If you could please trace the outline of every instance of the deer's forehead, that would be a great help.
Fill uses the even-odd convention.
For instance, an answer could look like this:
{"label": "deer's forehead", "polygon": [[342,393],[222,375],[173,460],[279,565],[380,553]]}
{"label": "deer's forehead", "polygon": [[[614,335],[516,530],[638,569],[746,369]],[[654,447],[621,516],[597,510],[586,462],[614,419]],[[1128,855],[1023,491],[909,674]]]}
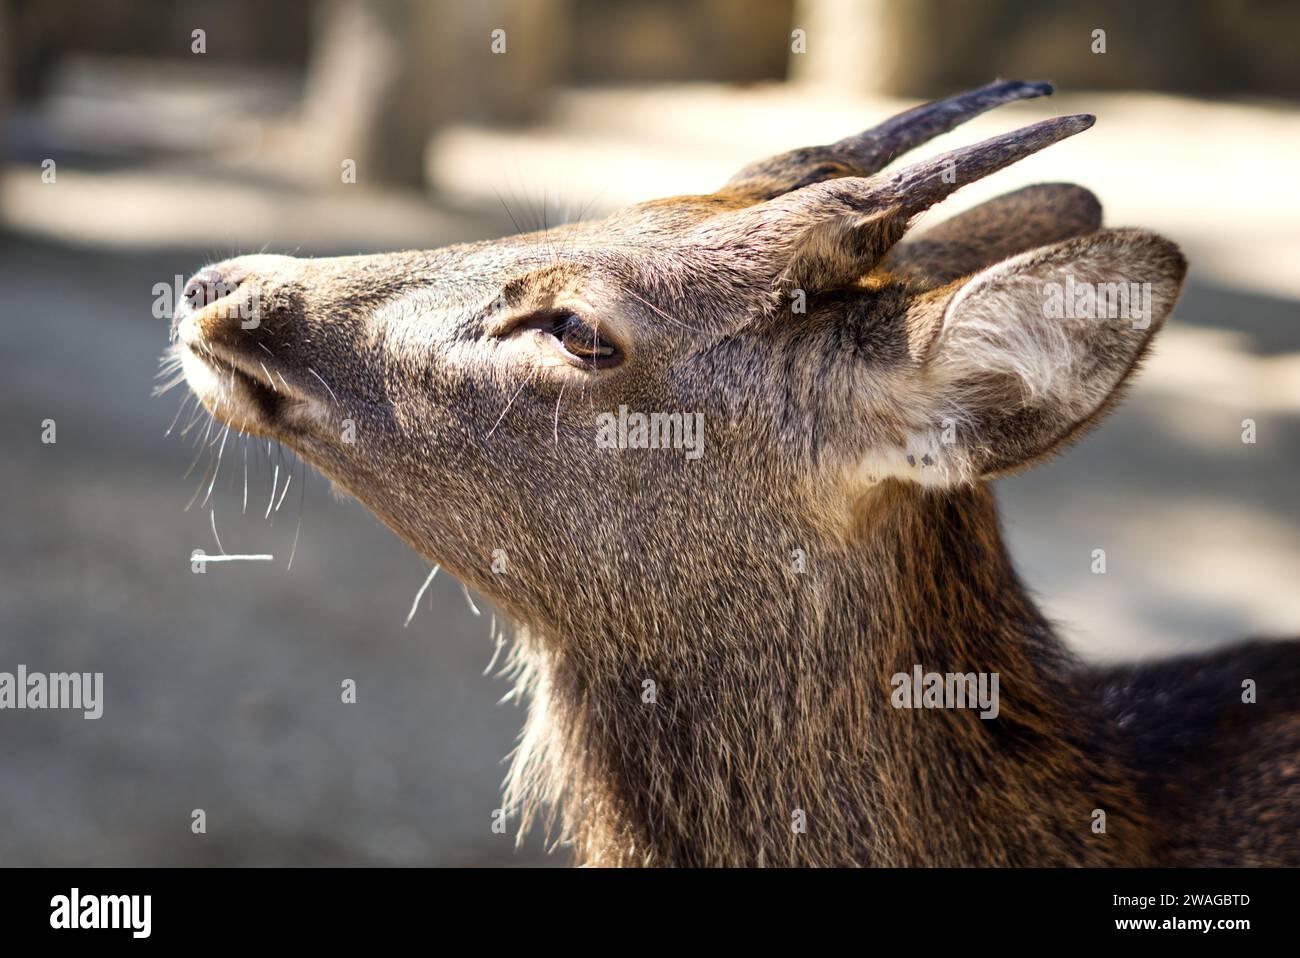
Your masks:
{"label": "deer's forehead", "polygon": [[415,261],[401,264],[403,281],[393,287],[396,294],[379,298],[378,312],[390,321],[405,317],[436,316],[468,326],[502,308],[565,298],[587,299],[601,309],[616,310],[637,326],[654,327],[662,323],[680,332],[709,326],[708,319],[736,298],[724,271],[689,247],[659,242],[650,237],[630,238],[618,233],[599,232],[568,235],[556,230],[552,235],[532,234],[414,254]]}

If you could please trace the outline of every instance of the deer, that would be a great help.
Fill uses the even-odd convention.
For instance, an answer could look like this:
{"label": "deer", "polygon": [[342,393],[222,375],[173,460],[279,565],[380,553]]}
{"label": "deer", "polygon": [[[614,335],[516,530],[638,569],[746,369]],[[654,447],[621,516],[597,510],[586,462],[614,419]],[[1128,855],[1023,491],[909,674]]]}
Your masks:
{"label": "deer", "polygon": [[[1036,606],[1007,553],[991,483],[1056,455],[1115,408],[1181,293],[1187,264],[1176,244],[1142,228],[1103,228],[1100,202],[1081,185],[1045,182],[1001,196],[912,234],[913,221],[959,189],[1093,126],[1093,115],[1057,116],[905,166],[896,158],[995,106],[1051,94],[1048,82],[1001,81],[908,110],[861,134],[751,163],[714,192],[636,203],[599,219],[435,250],[339,257],[237,256],[196,272],[172,320],[173,349],[190,389],[220,424],[285,445],[362,503],[415,551],[487,597],[514,625],[506,671],[529,708],[502,790],[520,833],[540,826],[580,864],[599,866],[1170,866],[1300,864],[1300,650],[1295,641],[1252,640],[1205,654],[1132,665],[1084,665]],[[701,417],[699,456],[663,443],[596,441],[616,411]],[[947,702],[928,674],[996,677],[997,708],[981,712]],[[1092,309],[1060,308],[1063,287],[1143,290],[1141,316],[1126,314],[1099,291]]]}

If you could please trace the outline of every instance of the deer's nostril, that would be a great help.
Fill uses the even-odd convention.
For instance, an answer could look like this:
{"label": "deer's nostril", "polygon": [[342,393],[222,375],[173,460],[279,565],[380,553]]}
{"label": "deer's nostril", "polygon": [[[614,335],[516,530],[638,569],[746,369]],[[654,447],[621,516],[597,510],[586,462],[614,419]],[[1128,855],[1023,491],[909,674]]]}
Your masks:
{"label": "deer's nostril", "polygon": [[234,292],[240,286],[240,279],[210,267],[199,271],[187,283],[183,293],[185,300],[192,309],[201,309]]}

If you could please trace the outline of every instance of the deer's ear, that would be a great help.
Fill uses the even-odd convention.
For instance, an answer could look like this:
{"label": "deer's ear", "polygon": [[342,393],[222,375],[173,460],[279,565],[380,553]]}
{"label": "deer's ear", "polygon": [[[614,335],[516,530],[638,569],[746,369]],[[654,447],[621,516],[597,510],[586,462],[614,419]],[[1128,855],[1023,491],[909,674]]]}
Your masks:
{"label": "deer's ear", "polygon": [[1031,185],[988,201],[901,242],[890,251],[880,268],[938,286],[991,266],[1007,257],[1096,231],[1101,225],[1101,206],[1095,195],[1082,187],[1067,182]]}
{"label": "deer's ear", "polygon": [[873,469],[931,485],[959,484],[1010,471],[1048,454],[1092,424],[1111,406],[1176,302],[1186,272],[1186,262],[1173,242],[1139,230],[1106,230],[1018,255],[980,272],[955,290],[932,322],[915,326],[911,349],[918,362],[908,389],[904,449],[887,451]]}

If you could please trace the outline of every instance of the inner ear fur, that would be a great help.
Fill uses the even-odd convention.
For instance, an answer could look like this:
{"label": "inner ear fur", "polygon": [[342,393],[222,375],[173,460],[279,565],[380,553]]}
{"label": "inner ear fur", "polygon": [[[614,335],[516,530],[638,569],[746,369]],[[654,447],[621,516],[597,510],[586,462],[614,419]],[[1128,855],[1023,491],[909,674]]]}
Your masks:
{"label": "inner ear fur", "polygon": [[[1147,353],[1154,336],[1172,310],[1185,278],[1186,262],[1175,243],[1143,230],[1103,230],[1016,256],[983,271],[957,288],[947,303],[937,334],[924,353],[922,377],[936,408],[950,410],[958,422],[957,445],[969,479],[1009,472],[1048,455],[1099,421],[1121,395],[1123,385]],[[1127,312],[1109,309],[1100,297],[1119,291],[1112,284],[1124,284],[1140,298]],[[1099,292],[1090,313],[1081,294],[1089,288]],[[1057,298],[1079,293],[1072,305]]]}

